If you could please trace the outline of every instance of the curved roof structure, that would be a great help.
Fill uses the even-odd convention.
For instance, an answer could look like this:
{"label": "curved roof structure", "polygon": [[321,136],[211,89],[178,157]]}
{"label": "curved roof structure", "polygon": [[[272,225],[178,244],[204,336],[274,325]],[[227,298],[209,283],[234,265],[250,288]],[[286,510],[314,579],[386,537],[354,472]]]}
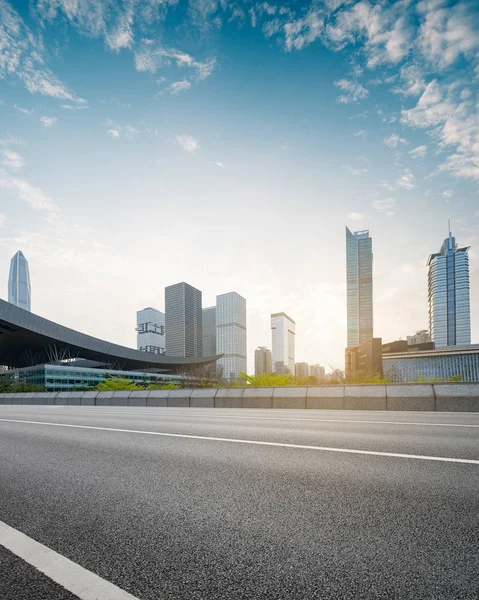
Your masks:
{"label": "curved roof structure", "polygon": [[52,355],[65,352],[73,358],[77,357],[105,363],[118,365],[120,369],[132,370],[145,369],[155,369],[175,372],[190,367],[209,364],[217,360],[220,356],[193,358],[174,357],[144,352],[108,342],[63,326],[22,309],[4,300],[0,300],[0,364],[15,368],[19,368],[52,361]]}

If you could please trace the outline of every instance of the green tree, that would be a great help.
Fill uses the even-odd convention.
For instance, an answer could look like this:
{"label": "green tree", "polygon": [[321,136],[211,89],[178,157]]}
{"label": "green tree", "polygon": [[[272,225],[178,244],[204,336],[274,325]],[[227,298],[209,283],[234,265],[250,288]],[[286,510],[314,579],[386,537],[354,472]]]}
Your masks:
{"label": "green tree", "polygon": [[248,375],[245,373],[241,372],[240,375],[241,378],[250,385],[256,387],[273,387],[288,386],[293,385],[292,380],[293,379],[290,374],[284,375],[275,374],[271,373],[266,373],[259,375]]}
{"label": "green tree", "polygon": [[98,384],[96,389],[100,391],[115,391],[136,390],[140,389],[134,381],[120,377],[114,377],[106,379],[103,383]]}

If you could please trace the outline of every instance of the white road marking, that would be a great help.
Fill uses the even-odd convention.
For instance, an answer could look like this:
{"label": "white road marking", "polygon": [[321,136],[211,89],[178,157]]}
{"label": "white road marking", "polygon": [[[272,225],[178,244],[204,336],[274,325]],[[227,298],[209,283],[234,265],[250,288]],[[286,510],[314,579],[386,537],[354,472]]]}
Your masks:
{"label": "white road marking", "polygon": [[[45,408],[58,408],[62,414],[66,409],[79,408],[81,413],[91,415],[98,415],[102,409],[108,409],[103,412],[109,416],[115,415],[120,416],[127,414],[133,417],[132,412],[139,410],[139,414],[143,416],[156,416],[163,415],[179,417],[192,417],[241,420],[270,420],[289,421],[312,422],[348,423],[357,424],[370,424],[412,426],[447,427],[479,428],[479,424],[440,423],[422,422],[384,421],[377,420],[349,419],[308,418],[296,417],[275,417],[266,415],[260,416],[223,415],[208,413],[189,413],[190,408],[185,408],[185,412],[173,412],[167,407],[158,407],[152,410],[152,407],[139,407],[135,406],[127,407],[122,407],[126,410],[116,410],[120,407],[92,406],[48,406],[46,405],[41,407],[42,412]],[[28,405],[28,406],[34,409],[39,407],[35,405]],[[166,409],[163,413],[160,409]],[[25,405],[21,407],[24,409],[27,405]]]}
{"label": "white road marking", "polygon": [[138,600],[138,598],[122,590],[118,587],[31,538],[19,531],[0,521],[0,544],[8,550],[43,573],[53,581],[72,593],[81,600]]}
{"label": "white road marking", "polygon": [[266,446],[320,451],[352,454],[398,458],[456,463],[479,465],[479,460],[449,457],[444,457],[398,453],[364,450],[329,447],[295,444],[254,440],[250,440],[205,436],[137,430],[81,425],[9,419],[0,419],[3,422],[8,422],[51,426],[115,432],[133,434],[138,434],[177,438],[211,441],[242,444]]}

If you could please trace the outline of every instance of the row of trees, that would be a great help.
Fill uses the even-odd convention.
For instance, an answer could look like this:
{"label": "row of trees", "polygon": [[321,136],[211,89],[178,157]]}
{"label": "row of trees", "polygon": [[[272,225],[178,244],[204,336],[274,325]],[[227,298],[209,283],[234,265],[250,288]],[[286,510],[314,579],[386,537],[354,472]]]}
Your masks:
{"label": "row of trees", "polygon": [[[213,368],[202,367],[192,371],[181,373],[182,383],[141,381],[135,381],[120,377],[109,377],[101,384],[94,386],[71,388],[79,391],[96,390],[103,391],[142,390],[194,388],[236,388],[248,386],[257,387],[311,386],[322,385],[369,384],[384,384],[391,383],[390,379],[374,373],[360,373],[352,377],[345,377],[343,371],[335,369],[321,381],[314,376],[302,377],[296,377],[289,374],[283,375],[268,373],[257,375],[249,375],[245,373],[240,373],[240,380],[229,382]],[[0,393],[21,393],[46,391],[44,386],[14,381],[6,375],[0,377]],[[420,376],[410,383],[425,383],[461,381],[461,376],[454,376],[447,379],[437,378],[427,378]]]}

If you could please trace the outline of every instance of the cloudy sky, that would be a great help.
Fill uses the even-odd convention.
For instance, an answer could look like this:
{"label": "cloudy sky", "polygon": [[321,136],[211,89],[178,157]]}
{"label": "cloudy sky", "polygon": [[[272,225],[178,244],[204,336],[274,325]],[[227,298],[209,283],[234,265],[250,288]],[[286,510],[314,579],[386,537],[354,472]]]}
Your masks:
{"label": "cloudy sky", "polygon": [[390,342],[427,326],[426,259],[446,238],[448,218],[459,244],[470,245],[473,341],[479,343],[479,9],[476,0],[373,1],[123,0],[0,0],[0,283],[0,295],[6,298],[9,259],[20,248],[30,263],[33,312],[99,337],[134,347],[136,310],[150,305],[164,309],[164,286],[185,280],[203,291],[203,306],[213,305],[217,294],[235,290],[247,298],[249,365],[256,345],[271,345],[269,313],[285,311],[296,321],[296,360],[342,367],[346,340],[345,271],[345,224],[353,230],[370,229],[374,253],[375,334]]}

